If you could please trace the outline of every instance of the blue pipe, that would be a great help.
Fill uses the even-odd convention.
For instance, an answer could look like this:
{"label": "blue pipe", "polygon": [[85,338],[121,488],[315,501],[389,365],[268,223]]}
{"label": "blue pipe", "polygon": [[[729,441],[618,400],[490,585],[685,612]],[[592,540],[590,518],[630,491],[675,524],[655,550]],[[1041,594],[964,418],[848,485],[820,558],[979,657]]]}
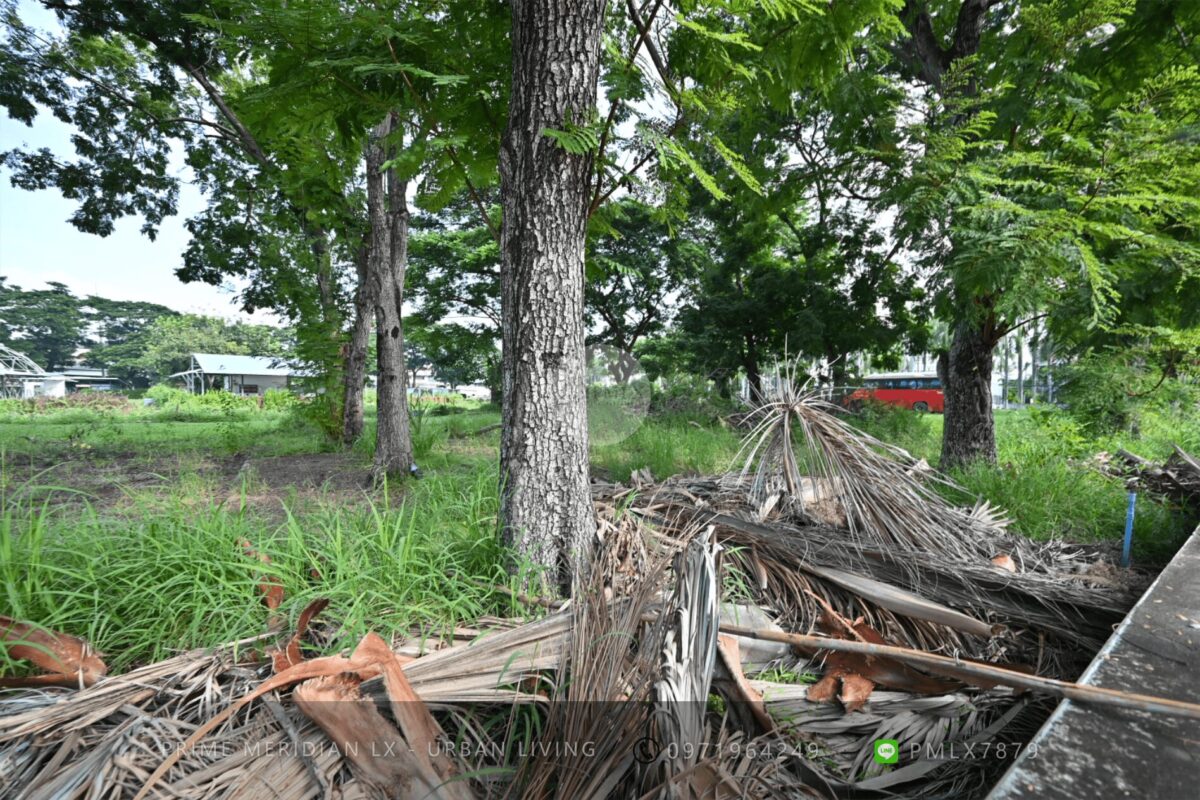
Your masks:
{"label": "blue pipe", "polygon": [[1128,502],[1123,547],[1121,562],[1121,566],[1125,568],[1130,567],[1131,550],[1137,493],[1132,491],[1128,493]]}

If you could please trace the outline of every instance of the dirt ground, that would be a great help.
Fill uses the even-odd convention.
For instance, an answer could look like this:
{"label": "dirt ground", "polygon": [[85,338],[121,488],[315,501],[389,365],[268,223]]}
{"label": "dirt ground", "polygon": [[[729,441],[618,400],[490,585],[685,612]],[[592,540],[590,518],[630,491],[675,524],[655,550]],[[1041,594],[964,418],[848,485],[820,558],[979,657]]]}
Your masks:
{"label": "dirt ground", "polygon": [[7,459],[1,481],[11,500],[20,495],[49,499],[52,504],[87,504],[104,507],[123,504],[138,495],[183,492],[220,498],[243,499],[251,505],[275,505],[288,498],[334,494],[360,496],[370,488],[369,465],[353,454],[325,453],[264,457],[236,454],[232,456],[150,456],[133,452],[98,455],[85,452],[66,460],[56,453],[52,458],[31,454],[13,454]]}

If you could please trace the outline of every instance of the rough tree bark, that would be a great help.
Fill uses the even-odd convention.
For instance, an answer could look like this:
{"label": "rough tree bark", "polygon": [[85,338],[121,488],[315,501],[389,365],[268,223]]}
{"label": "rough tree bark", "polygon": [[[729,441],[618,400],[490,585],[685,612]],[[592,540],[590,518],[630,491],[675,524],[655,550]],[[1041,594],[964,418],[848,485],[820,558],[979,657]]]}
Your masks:
{"label": "rough tree bark", "polygon": [[364,427],[364,391],[372,318],[375,304],[374,291],[374,281],[370,279],[368,264],[370,249],[365,244],[355,255],[357,283],[354,299],[354,319],[347,348],[344,367],[343,442],[347,445],[353,444],[362,435]]}
{"label": "rough tree bark", "polygon": [[543,570],[542,580],[564,590],[586,557],[596,527],[589,489],[583,310],[585,230],[594,154],[570,154],[542,131],[586,123],[594,113],[605,0],[512,0],[512,87],[508,121],[501,148],[502,250],[502,357],[501,520],[503,537],[520,558]]}
{"label": "rough tree bark", "polygon": [[988,325],[965,320],[955,327],[945,370],[946,374],[943,384],[945,407],[943,439],[940,465],[943,469],[981,460],[992,463],[996,462],[996,445],[991,390],[991,380],[996,339]]}
{"label": "rough tree bark", "polygon": [[402,321],[403,289],[407,258],[409,216],[406,199],[407,182],[399,179],[395,170],[382,170],[388,154],[385,140],[392,132],[397,119],[390,114],[372,133],[367,160],[367,184],[371,239],[368,263],[374,301],[378,367],[376,446],[374,460],[374,474],[377,480],[385,475],[407,475],[413,462],[408,414]]}
{"label": "rough tree bark", "polygon": [[[968,318],[955,325],[946,373],[942,380],[945,398],[942,461],[943,468],[979,460],[996,462],[994,425],[990,389],[993,349],[997,340],[991,333],[995,326]],[[944,75],[956,61],[976,55],[990,9],[1004,4],[1002,0],[961,0],[953,29],[946,41],[936,32],[926,0],[906,0],[900,14],[910,38],[897,50],[911,77],[941,92]],[[991,297],[959,298],[967,306],[991,303]],[[966,95],[973,95],[978,90],[972,81],[957,91]]]}

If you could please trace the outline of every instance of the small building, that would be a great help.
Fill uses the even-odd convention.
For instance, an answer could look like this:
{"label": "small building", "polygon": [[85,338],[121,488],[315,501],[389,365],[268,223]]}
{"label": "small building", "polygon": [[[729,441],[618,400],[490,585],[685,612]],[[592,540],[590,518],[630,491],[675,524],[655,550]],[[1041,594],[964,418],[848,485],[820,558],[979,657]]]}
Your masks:
{"label": "small building", "polygon": [[226,354],[193,353],[190,369],[175,374],[169,377],[182,379],[190,392],[202,394],[211,390],[222,390],[239,395],[262,395],[270,389],[286,389],[295,371],[281,359],[272,357]]}
{"label": "small building", "polygon": [[32,381],[27,384],[26,396],[58,398],[81,391],[117,391],[123,388],[123,380],[109,374],[102,368],[71,366],[60,371],[43,373],[39,381]]}
{"label": "small building", "polygon": [[30,398],[36,395],[46,376],[42,368],[22,353],[0,343],[0,398]]}

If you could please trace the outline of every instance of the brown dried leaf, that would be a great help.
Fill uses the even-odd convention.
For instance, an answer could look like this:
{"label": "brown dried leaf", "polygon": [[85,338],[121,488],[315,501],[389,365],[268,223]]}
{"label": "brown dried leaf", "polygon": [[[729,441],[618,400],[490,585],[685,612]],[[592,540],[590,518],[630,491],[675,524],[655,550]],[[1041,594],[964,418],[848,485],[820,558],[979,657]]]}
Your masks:
{"label": "brown dried leaf", "polygon": [[848,673],[842,677],[842,690],[839,698],[847,713],[858,710],[867,702],[875,688],[875,683],[863,676],[855,673]]}
{"label": "brown dried leaf", "polygon": [[320,598],[313,601],[302,611],[297,623],[296,631],[283,650],[274,649],[268,651],[273,663],[274,672],[279,673],[304,661],[304,657],[300,650],[300,643],[305,635],[311,622],[329,603],[328,598]]}
{"label": "brown dried leaf", "polygon": [[455,775],[454,764],[440,745],[442,731],[425,704],[412,688],[401,667],[403,658],[396,655],[376,633],[367,633],[355,653],[377,660],[380,666],[391,709],[404,738],[428,780],[433,780],[439,787],[439,796],[453,798],[466,796],[464,784],[448,783]]}
{"label": "brown dried leaf", "polygon": [[[849,653],[833,652],[825,658],[825,673],[821,681],[808,688],[807,697],[811,702],[831,702],[840,683],[841,689],[838,695],[848,712],[858,709],[868,700],[876,685],[918,694],[936,695],[947,693],[963,686],[959,681],[930,677],[894,659]],[[832,638],[857,639],[867,643],[883,645],[889,644],[882,635],[860,619],[854,621],[850,630],[846,621],[838,615],[833,616],[827,610],[818,623]]]}
{"label": "brown dried leaf", "polygon": [[360,680],[348,673],[309,679],[295,688],[292,698],[299,709],[319,726],[339,748],[362,779],[374,785],[390,798],[436,797],[439,781],[432,778],[419,762],[419,758],[404,741],[395,727],[382,716],[372,701],[361,694],[359,688]]}
{"label": "brown dried leaf", "polygon": [[1016,563],[1009,554],[999,554],[991,559],[991,563],[997,567],[1008,572],[1016,574],[1017,570]]}
{"label": "brown dried leaf", "polygon": [[7,643],[6,650],[10,658],[28,660],[49,674],[27,678],[0,678],[0,685],[9,686],[60,684],[70,686],[90,686],[107,673],[107,665],[85,640],[66,634],[47,630],[4,616],[0,616],[0,639]]}
{"label": "brown dried leaf", "polygon": [[734,688],[747,704],[755,718],[766,732],[774,729],[774,723],[766,710],[762,695],[750,685],[742,670],[739,643],[735,636],[718,635],[717,642],[718,654],[731,678]]}

